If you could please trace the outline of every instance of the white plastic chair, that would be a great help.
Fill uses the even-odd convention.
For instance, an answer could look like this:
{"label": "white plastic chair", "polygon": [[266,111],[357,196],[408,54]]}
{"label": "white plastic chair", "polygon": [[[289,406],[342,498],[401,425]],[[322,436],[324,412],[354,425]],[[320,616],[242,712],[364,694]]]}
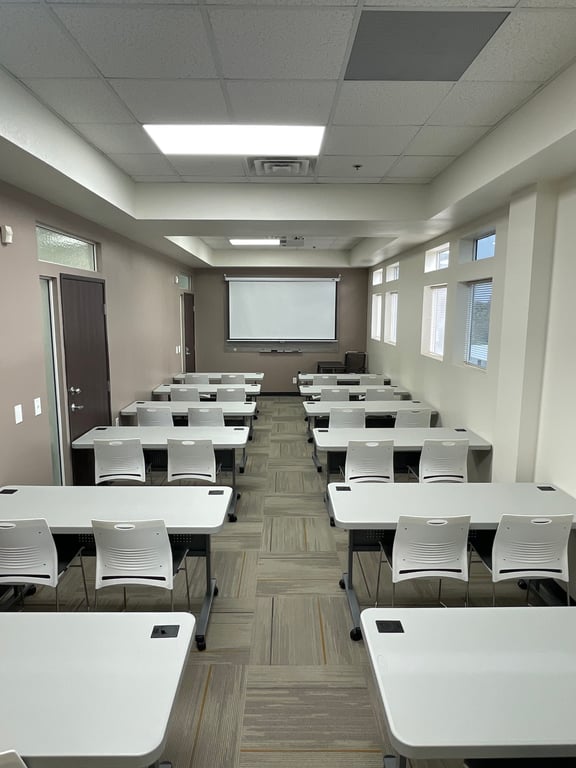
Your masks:
{"label": "white plastic chair", "polygon": [[330,408],[329,419],[329,428],[365,428],[365,412],[364,408]]}
{"label": "white plastic chair", "polygon": [[362,386],[374,385],[379,386],[384,386],[384,376],[379,375],[375,374],[359,374],[359,384]]}
{"label": "white plastic chair", "polygon": [[15,751],[9,750],[11,751],[0,752],[0,768],[27,768],[26,765],[19,755]]}
{"label": "white plastic chair", "polygon": [[95,485],[112,481],[132,481],[146,483],[146,470],[143,449],[140,441],[137,437],[119,440],[109,439],[94,439],[93,444],[95,463]]}
{"label": "white plastic chair", "polygon": [[531,579],[555,579],[566,583],[567,604],[570,605],[568,550],[568,542],[573,521],[573,515],[542,516],[503,514],[495,534],[492,545],[481,537],[472,540],[472,545],[482,561],[491,573],[493,605],[495,605],[495,584],[505,580],[520,579],[527,580],[526,603],[528,603],[531,583]]}
{"label": "white plastic chair", "polygon": [[96,609],[98,589],[121,584],[124,588],[124,608],[127,608],[126,585],[139,585],[163,588],[171,592],[171,609],[174,610],[173,577],[184,566],[186,573],[186,585],[189,611],[190,605],[189,583],[186,556],[188,549],[183,547],[171,547],[164,520],[145,520],[111,521],[93,520],[92,525],[96,549],[95,606]]}
{"label": "white plastic chair", "polygon": [[209,426],[221,427],[225,426],[225,422],[222,408],[212,408],[192,407],[188,409],[188,426],[194,426],[198,427]]}
{"label": "white plastic chair", "polygon": [[169,406],[136,406],[137,418],[137,422],[138,426],[173,426],[172,412]]}
{"label": "white plastic chair", "polygon": [[322,388],[320,392],[320,401],[344,401],[349,402],[350,397],[349,394],[349,389],[345,387],[338,387],[329,389]]}
{"label": "white plastic chair", "polygon": [[386,560],[392,571],[392,606],[395,606],[395,585],[400,582],[420,578],[439,578],[438,600],[441,604],[442,578],[450,578],[466,582],[465,606],[468,602],[469,567],[468,540],[470,516],[435,518],[420,516],[404,516],[400,515],[393,541],[385,537],[381,542],[381,555],[378,567],[375,605],[377,605],[382,561]]}
{"label": "white plastic chair", "polygon": [[382,441],[350,441],[347,448],[344,477],[346,483],[357,482],[394,482],[393,440],[386,440]]}
{"label": "white plastic chair", "polygon": [[77,537],[65,535],[54,538],[45,519],[41,518],[31,518],[16,520],[0,520],[0,586],[5,585],[15,586],[25,584],[37,584],[55,588],[56,610],[59,610],[58,584],[60,579],[76,558],[80,559],[86,602],[89,608],[89,602],[84,565],[82,554],[83,547],[78,543]]}
{"label": "white plastic chair", "polygon": [[217,401],[236,402],[246,402],[246,396],[245,389],[241,387],[236,388],[218,388],[216,398]]}
{"label": "white plastic chair", "polygon": [[411,410],[398,410],[395,419],[395,428],[401,428],[417,427],[423,428],[430,427],[431,417],[431,409],[415,409]]}
{"label": "white plastic chair", "polygon": [[423,483],[434,482],[467,482],[467,459],[469,443],[468,439],[446,440],[429,439],[423,442],[419,466],[419,481]]}
{"label": "white plastic chair", "polygon": [[206,482],[215,483],[217,473],[214,448],[211,440],[182,440],[168,438],[167,443],[168,464],[167,475],[167,482],[184,479],[201,480]]}
{"label": "white plastic chair", "polygon": [[200,384],[205,385],[209,384],[209,377],[207,374],[193,373],[186,373],[184,376],[184,384]]}
{"label": "white plastic chair", "polygon": [[321,386],[332,387],[337,386],[338,382],[338,378],[336,374],[313,374],[312,385],[315,386]]}
{"label": "white plastic chair", "polygon": [[245,384],[245,375],[238,373],[221,373],[221,384]]}
{"label": "white plastic chair", "polygon": [[200,401],[199,389],[195,387],[184,387],[176,385],[170,385],[170,397],[171,401]]}
{"label": "white plastic chair", "polygon": [[394,389],[390,388],[382,387],[383,388],[371,389],[367,389],[364,397],[362,398],[368,401],[372,401],[393,400],[395,393]]}

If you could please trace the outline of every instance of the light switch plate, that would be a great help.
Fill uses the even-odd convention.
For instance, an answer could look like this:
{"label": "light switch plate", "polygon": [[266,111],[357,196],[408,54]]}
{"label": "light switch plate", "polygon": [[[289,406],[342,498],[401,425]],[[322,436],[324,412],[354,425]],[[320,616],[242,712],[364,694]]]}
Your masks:
{"label": "light switch plate", "polygon": [[14,410],[15,422],[17,424],[21,423],[23,420],[23,413],[22,404],[19,404],[14,406]]}
{"label": "light switch plate", "polygon": [[42,411],[41,400],[40,396],[36,398],[34,398],[34,412],[35,416],[41,415]]}

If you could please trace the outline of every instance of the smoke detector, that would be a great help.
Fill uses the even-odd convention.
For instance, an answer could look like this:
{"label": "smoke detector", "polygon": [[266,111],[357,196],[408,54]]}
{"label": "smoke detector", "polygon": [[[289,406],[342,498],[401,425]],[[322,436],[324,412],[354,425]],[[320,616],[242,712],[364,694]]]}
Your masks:
{"label": "smoke detector", "polygon": [[274,158],[248,158],[248,165],[253,175],[260,177],[278,177],[282,178],[291,177],[305,177],[312,174],[314,168],[312,159],[306,158],[299,158],[278,157]]}

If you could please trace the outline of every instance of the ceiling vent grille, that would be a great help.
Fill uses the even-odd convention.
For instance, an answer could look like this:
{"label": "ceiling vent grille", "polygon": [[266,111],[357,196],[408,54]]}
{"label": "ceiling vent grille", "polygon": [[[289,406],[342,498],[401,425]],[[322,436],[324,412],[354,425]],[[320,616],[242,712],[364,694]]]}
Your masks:
{"label": "ceiling vent grille", "polygon": [[311,175],[314,169],[314,164],[312,160],[307,158],[286,158],[278,157],[276,158],[252,158],[248,159],[248,164],[253,175],[260,177],[305,177]]}
{"label": "ceiling vent grille", "polygon": [[303,236],[294,236],[290,237],[280,237],[280,246],[287,248],[300,248],[304,247],[305,243]]}

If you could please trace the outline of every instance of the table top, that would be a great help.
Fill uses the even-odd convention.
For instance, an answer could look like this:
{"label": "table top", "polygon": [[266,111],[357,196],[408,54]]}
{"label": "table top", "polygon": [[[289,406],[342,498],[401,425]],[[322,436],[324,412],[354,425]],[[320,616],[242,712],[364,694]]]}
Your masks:
{"label": "table top", "polygon": [[72,442],[72,449],[92,449],[94,439],[105,439],[118,440],[134,438],[139,438],[144,449],[166,449],[168,438],[183,440],[197,440],[208,439],[212,441],[215,449],[228,449],[245,447],[248,441],[249,427],[165,427],[159,426],[139,427],[135,426],[113,427],[95,427]]}
{"label": "table top", "polygon": [[224,416],[233,416],[246,417],[254,415],[256,408],[256,402],[210,401],[172,401],[162,402],[156,401],[134,401],[120,410],[120,414],[124,416],[137,416],[137,407],[149,407],[153,408],[166,407],[170,408],[172,415],[181,416],[187,416],[189,408],[199,408],[206,409],[221,408]]}
{"label": "table top", "polygon": [[[5,695],[0,696],[0,751],[15,749],[31,768],[146,768],[162,755],[169,718],[193,637],[195,620],[191,614],[178,612],[164,613],[31,613],[0,613],[0,677]],[[151,637],[154,626],[179,626],[177,637]]]}
{"label": "table top", "polygon": [[491,444],[475,433],[465,428],[432,427],[428,428],[337,428],[327,429],[317,428],[313,430],[313,437],[318,450],[341,451],[346,450],[349,440],[394,440],[394,450],[420,450],[425,439],[453,440],[458,439],[468,439],[470,450],[491,450]]}
{"label": "table top", "polygon": [[193,388],[198,390],[200,394],[210,394],[215,395],[219,389],[235,389],[239,388],[245,390],[247,395],[259,395],[261,391],[260,384],[178,384],[163,384],[158,386],[153,390],[153,394],[160,395],[165,395],[170,394],[171,387],[177,386],[180,388]]}
{"label": "table top", "polygon": [[[563,607],[367,609],[361,613],[362,632],[382,704],[392,745],[402,755],[409,758],[504,757],[576,755],[576,730],[573,725],[576,701],[576,611]],[[378,632],[376,621],[400,622],[403,632]]]}
{"label": "table top", "polygon": [[[394,390],[394,395],[398,397],[406,397],[411,393],[397,385],[350,385],[346,387],[349,391],[350,395],[357,395],[366,394],[366,389],[388,389],[390,388]],[[317,386],[311,385],[299,385],[299,391],[302,396],[310,397],[314,395],[319,395],[323,389],[328,389],[332,388],[332,385],[321,385]]]}
{"label": "table top", "polygon": [[304,401],[303,404],[305,411],[308,416],[329,416],[331,408],[339,408],[364,409],[367,415],[376,415],[395,414],[400,410],[410,410],[430,409],[433,414],[438,412],[431,405],[423,401],[415,400],[395,400],[369,401]]}
{"label": "table top", "polygon": [[388,385],[391,378],[384,374],[369,374],[347,373],[326,374],[300,373],[298,375],[298,383],[303,384],[312,384],[314,377],[321,376],[337,376],[338,384],[343,384],[356,382],[358,384],[360,380],[360,376],[373,376],[380,382],[378,386]]}
{"label": "table top", "polygon": [[[210,372],[198,371],[193,373],[195,373],[209,377],[210,383],[221,383],[221,378],[222,374],[243,375],[247,383],[261,383],[264,378],[264,372],[238,372],[234,371],[230,372]],[[174,382],[183,382],[186,374],[181,372],[179,373],[174,373],[172,377]]]}
{"label": "table top", "polygon": [[227,486],[66,486],[6,486],[0,490],[0,519],[19,519],[37,517],[45,518],[54,534],[84,533],[91,530],[92,519],[119,520],[138,520],[163,519],[169,533],[188,534],[214,534],[222,529],[232,497],[233,489]]}
{"label": "table top", "polygon": [[328,496],[336,527],[348,529],[395,529],[399,515],[424,515],[434,517],[454,516],[463,514],[470,515],[472,529],[495,529],[504,513],[548,516],[562,514],[571,514],[576,516],[576,498],[548,484],[524,483],[352,483],[346,484],[341,482],[328,484]]}

